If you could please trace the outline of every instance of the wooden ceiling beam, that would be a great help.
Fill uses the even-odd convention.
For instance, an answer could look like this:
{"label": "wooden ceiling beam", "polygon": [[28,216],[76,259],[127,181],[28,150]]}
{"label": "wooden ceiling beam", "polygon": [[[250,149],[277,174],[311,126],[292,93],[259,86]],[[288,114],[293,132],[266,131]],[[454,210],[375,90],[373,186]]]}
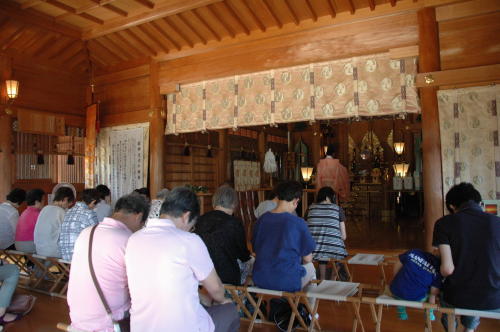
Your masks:
{"label": "wooden ceiling beam", "polygon": [[101,38],[111,45],[116,49],[123,54],[130,54],[132,59],[133,58],[143,56],[143,54],[141,54],[134,48],[127,47],[127,45],[123,43],[119,40],[115,38],[114,39],[115,34],[110,34],[102,37]]}
{"label": "wooden ceiling beam", "polygon": [[355,14],[356,9],[352,0],[348,0],[348,4],[350,9],[350,14],[353,15]]}
{"label": "wooden ceiling beam", "polygon": [[80,31],[72,27],[54,22],[53,18],[47,15],[41,13],[35,10],[30,9],[22,10],[20,6],[14,2],[8,1],[0,1],[0,14],[4,14],[8,17],[17,21],[30,25],[34,25],[51,32],[59,33],[75,39],[79,39],[83,36]]}
{"label": "wooden ceiling beam", "polygon": [[165,22],[168,27],[172,30],[183,40],[192,48],[194,46],[192,41],[188,38],[173,24],[169,22],[168,17],[164,17],[166,18],[163,18],[163,22]]}
{"label": "wooden ceiling beam", "polygon": [[249,12],[254,22],[259,28],[262,32],[264,32],[266,31],[266,27],[259,18],[255,12],[251,9],[249,5],[246,1],[244,1],[240,2],[244,5]]}
{"label": "wooden ceiling beam", "polygon": [[221,40],[221,38],[213,29],[208,23],[197,11],[197,9],[194,9],[190,12],[192,12],[194,16],[198,19],[207,30],[219,41]]}
{"label": "wooden ceiling beam", "polygon": [[126,50],[130,53],[136,55],[133,57],[142,57],[144,56],[144,52],[143,52],[137,47],[129,42],[129,40],[121,35],[121,33],[112,33],[102,37],[109,39],[122,48]]}
{"label": "wooden ceiling beam", "polygon": [[[115,1],[117,0],[113,0],[103,1],[99,2],[99,0],[90,0],[94,2],[94,4],[92,4],[76,8],[75,9],[75,13],[77,14],[84,13],[90,10],[97,8],[104,8],[117,14],[121,16],[127,17],[128,13],[125,11],[113,5],[110,4]],[[66,13],[59,15],[54,18],[57,20],[61,20],[66,18],[75,14],[67,12]]]}
{"label": "wooden ceiling beam", "polygon": [[162,52],[169,53],[170,51],[170,49],[163,44],[149,29],[148,31],[148,28],[145,23],[144,25],[137,26],[138,29],[142,31],[150,40],[162,50],[164,51]]}
{"label": "wooden ceiling beam", "polygon": [[109,64],[105,62],[91,53],[90,52],[89,58],[90,56],[90,62],[97,64],[101,67],[105,67],[109,66]]}
{"label": "wooden ceiling beam", "polygon": [[189,21],[182,16],[182,13],[180,13],[175,16],[178,17],[182,23],[188,27],[188,29],[192,31],[204,45],[208,44],[206,38],[201,35],[189,22]]}
{"label": "wooden ceiling beam", "polygon": [[57,37],[52,34],[48,34],[45,38],[40,39],[38,46],[36,45],[30,49],[31,53],[35,56],[45,51],[51,45],[56,41],[57,41]]}
{"label": "wooden ceiling beam", "polygon": [[3,51],[10,47],[10,45],[16,41],[24,32],[25,31],[25,27],[23,26],[21,26],[12,33],[5,41],[1,47],[2,52]]}
{"label": "wooden ceiling beam", "polygon": [[116,45],[108,40],[110,39],[104,38],[107,36],[104,36],[96,40],[100,45],[101,47],[106,49],[107,51],[121,59],[125,61],[127,61],[131,59],[132,58],[128,52],[124,52],[121,48],[114,46]]}
{"label": "wooden ceiling beam", "polygon": [[233,38],[235,37],[235,33],[233,29],[226,23],[212,7],[212,5],[210,5],[206,7],[208,9],[212,16],[214,16],[217,21],[221,24],[229,35]]}
{"label": "wooden ceiling beam", "polygon": [[273,19],[279,28],[282,28],[283,26],[282,22],[279,19],[272,9],[267,0],[262,0],[262,2],[266,11]]}
{"label": "wooden ceiling beam", "polygon": [[140,38],[130,29],[128,29],[123,32],[127,34],[131,37],[131,38],[135,40],[135,42],[139,44],[148,51],[149,55],[157,56],[157,52],[153,49]]}
{"label": "wooden ceiling beam", "polygon": [[84,52],[83,49],[80,49],[79,52],[74,55],[74,56],[67,60],[65,62],[69,68],[72,68],[77,66],[75,65],[81,63],[82,60],[86,60],[84,61],[89,62],[87,52]]}
{"label": "wooden ceiling beam", "polygon": [[112,36],[121,41],[122,43],[127,45],[127,47],[134,49],[135,53],[140,53],[140,56],[149,56],[151,55],[149,49],[145,47],[140,43],[134,43],[130,41],[130,39],[134,39],[135,40],[130,34],[126,33],[126,31],[121,31],[116,33],[108,35],[108,36]]}
{"label": "wooden ceiling beam", "polygon": [[122,57],[111,50],[107,47],[102,44],[98,39],[94,39],[91,41],[89,41],[88,47],[93,50],[97,57],[101,58],[107,62],[108,63],[117,63],[122,61],[126,61],[128,59]]}
{"label": "wooden ceiling beam", "polygon": [[[311,3],[310,4],[310,0],[306,0],[306,6],[311,15],[314,22],[316,22],[318,18],[318,17]],[[372,1],[374,0],[369,0]]]}
{"label": "wooden ceiling beam", "polygon": [[211,4],[223,1],[224,0],[173,0],[161,6],[157,6],[152,10],[134,15],[124,18],[117,18],[108,21],[101,26],[91,28],[83,33],[83,39],[86,40],[92,39],[107,34],[127,29],[131,27],[135,26],[182,12],[205,6]]}
{"label": "wooden ceiling beam", "polygon": [[223,2],[222,3],[226,9],[227,9],[230,14],[238,23],[245,33],[247,35],[251,34],[250,33],[250,31],[248,27],[246,26],[237,10],[231,2],[227,1]]}
{"label": "wooden ceiling beam", "polygon": [[83,44],[81,41],[77,40],[78,41],[75,41],[64,50],[58,55],[58,59],[62,62],[65,62],[69,60],[75,56],[83,50]]}
{"label": "wooden ceiling beam", "polygon": [[44,1],[40,0],[30,0],[21,4],[21,9],[27,9],[36,6]]}
{"label": "wooden ceiling beam", "polygon": [[104,24],[104,21],[96,17],[86,13],[85,12],[81,13],[77,13],[75,8],[74,8],[63,3],[57,0],[44,0],[46,4],[47,3],[68,13],[79,16],[87,20],[101,25]]}
{"label": "wooden ceiling beam", "polygon": [[59,37],[57,41],[45,52],[42,54],[40,54],[40,57],[51,59],[60,54],[63,50],[71,45],[73,41],[70,39],[63,37]]}
{"label": "wooden ceiling beam", "polygon": [[375,10],[375,5],[376,7],[375,2],[375,0],[368,0],[368,5],[369,3],[370,10],[373,10],[371,11]]}
{"label": "wooden ceiling beam", "polygon": [[292,18],[293,22],[296,24],[294,25],[299,25],[299,20],[293,9],[288,1],[289,0],[284,0],[285,7],[286,7],[289,13]]}
{"label": "wooden ceiling beam", "polygon": [[162,37],[170,42],[176,49],[180,51],[181,50],[181,46],[173,39],[158,25],[157,21],[153,21],[148,23],[146,24],[148,24],[159,33]]}
{"label": "wooden ceiling beam", "polygon": [[155,5],[156,4],[148,0],[134,0],[135,2],[140,4],[150,9],[154,9]]}
{"label": "wooden ceiling beam", "polygon": [[[335,7],[334,0],[329,0],[327,1],[330,12],[331,17],[334,18],[336,17],[336,12]],[[396,0],[392,0],[390,1],[394,1]]]}

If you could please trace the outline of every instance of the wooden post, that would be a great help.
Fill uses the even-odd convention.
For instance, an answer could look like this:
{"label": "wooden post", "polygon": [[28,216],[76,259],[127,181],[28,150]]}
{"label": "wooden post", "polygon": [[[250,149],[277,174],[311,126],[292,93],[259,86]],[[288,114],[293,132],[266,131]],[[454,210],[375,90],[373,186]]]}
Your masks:
{"label": "wooden post", "polygon": [[86,126],[85,149],[85,188],[93,188],[97,185],[95,182],[95,160],[96,138],[96,124],[98,104],[93,104],[88,106],[86,110]]}
{"label": "wooden post", "polygon": [[266,180],[267,176],[265,172],[263,172],[262,167],[264,164],[266,149],[266,141],[267,137],[266,133],[262,130],[261,130],[258,135],[258,155],[260,163],[261,173],[261,188],[266,182]]}
{"label": "wooden post", "polygon": [[[420,89],[420,93],[422,109],[422,127],[423,171],[424,209],[424,219],[426,234],[425,246],[428,251],[432,248],[432,242],[433,228],[436,220],[443,216],[443,199],[442,176],[441,149],[438,104],[436,87],[425,87]],[[430,72],[440,70],[439,36],[436,18],[435,8],[431,7],[427,7],[418,11],[419,38],[419,72]]]}
{"label": "wooden post", "polygon": [[0,133],[2,133],[0,136],[0,172],[2,179],[0,182],[0,199],[1,201],[5,200],[6,195],[10,192],[13,178],[13,171],[12,138],[12,120],[10,115],[5,112],[6,110],[7,96],[5,82],[6,79],[10,78],[11,72],[11,63],[7,56],[3,55],[0,55],[0,82],[1,86],[0,103]]}
{"label": "wooden post", "polygon": [[313,133],[312,145],[311,150],[312,163],[313,167],[316,167],[321,157],[321,133],[319,120],[311,126],[311,129]]}
{"label": "wooden post", "polygon": [[164,135],[165,127],[165,110],[163,106],[159,85],[158,63],[152,60],[150,63],[150,76],[149,83],[150,87],[149,91],[150,97],[150,124],[149,153],[149,188],[151,197],[156,197],[156,195],[164,186],[164,149],[165,139]]}
{"label": "wooden post", "polygon": [[227,166],[229,158],[228,130],[226,129],[218,130],[219,152],[218,160],[217,175],[217,185],[219,186],[228,180],[227,170]]}

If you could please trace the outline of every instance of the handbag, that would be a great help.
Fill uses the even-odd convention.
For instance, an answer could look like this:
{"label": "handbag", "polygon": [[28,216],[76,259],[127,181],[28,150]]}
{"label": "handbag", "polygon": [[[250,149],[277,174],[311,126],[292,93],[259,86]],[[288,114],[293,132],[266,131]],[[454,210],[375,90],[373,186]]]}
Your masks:
{"label": "handbag", "polygon": [[112,312],[104,296],[104,294],[100,286],[96,276],[92,261],[92,247],[94,235],[96,229],[98,225],[98,223],[92,227],[90,234],[89,241],[88,258],[90,271],[94,285],[99,295],[101,301],[106,311],[108,316],[112,320],[114,332],[130,332],[130,316],[125,317],[121,320],[115,321],[112,316]]}

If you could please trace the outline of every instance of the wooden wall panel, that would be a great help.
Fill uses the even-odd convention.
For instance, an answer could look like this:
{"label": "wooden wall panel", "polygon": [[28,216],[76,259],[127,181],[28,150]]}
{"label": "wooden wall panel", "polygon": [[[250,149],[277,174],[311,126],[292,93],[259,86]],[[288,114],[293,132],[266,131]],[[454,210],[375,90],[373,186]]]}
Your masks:
{"label": "wooden wall panel", "polygon": [[146,75],[141,77],[128,79],[114,83],[96,87],[96,97],[100,104],[101,115],[130,112],[149,109],[149,79]]}
{"label": "wooden wall panel", "polygon": [[494,64],[499,63],[500,55],[500,16],[500,12],[453,20],[439,23],[439,36],[441,63],[441,70],[453,69]]}
{"label": "wooden wall panel", "polygon": [[15,100],[14,107],[26,108],[62,114],[84,115],[86,78],[84,75],[69,75],[55,69],[23,63],[23,64],[13,62],[13,77],[20,81],[19,94],[18,98]]}
{"label": "wooden wall panel", "polygon": [[414,45],[418,44],[416,17],[415,13],[406,13],[389,17],[373,19],[368,21],[336,26],[325,27],[278,37],[253,41],[200,54],[185,57],[160,63],[160,89],[162,93],[174,91],[176,83],[188,83],[208,79],[269,69],[322,61],[387,51],[392,48]]}

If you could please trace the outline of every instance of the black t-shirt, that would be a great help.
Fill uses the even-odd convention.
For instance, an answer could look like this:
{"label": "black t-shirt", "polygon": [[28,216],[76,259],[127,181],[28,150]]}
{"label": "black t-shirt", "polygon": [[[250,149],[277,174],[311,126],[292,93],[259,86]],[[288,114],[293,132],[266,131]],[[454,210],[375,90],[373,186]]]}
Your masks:
{"label": "black t-shirt", "polygon": [[240,269],[236,259],[246,262],[250,259],[250,252],[248,251],[244,228],[238,219],[221,211],[214,210],[204,214],[199,218],[195,228],[195,233],[201,237],[207,247],[217,273],[223,283],[237,285],[241,284],[241,278]]}
{"label": "black t-shirt", "polygon": [[437,221],[434,228],[433,246],[437,247],[442,244],[450,245],[455,268],[453,273],[446,278],[443,288],[444,300],[451,305],[461,308],[480,310],[490,310],[500,308],[500,218],[494,215],[483,212],[477,203],[470,201],[464,205],[457,213],[446,216]]}

